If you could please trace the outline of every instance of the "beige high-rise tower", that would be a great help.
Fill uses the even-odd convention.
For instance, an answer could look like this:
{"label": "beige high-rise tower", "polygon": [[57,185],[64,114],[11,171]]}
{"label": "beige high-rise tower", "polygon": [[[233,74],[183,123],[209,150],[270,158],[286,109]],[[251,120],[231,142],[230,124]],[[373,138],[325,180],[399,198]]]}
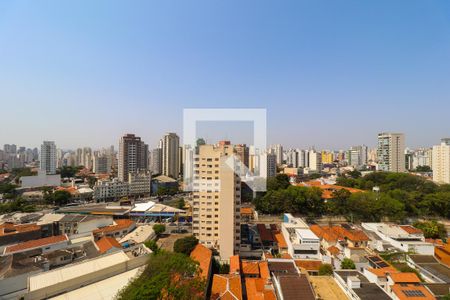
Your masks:
{"label": "beige high-rise tower", "polygon": [[404,134],[400,133],[379,133],[378,136],[378,145],[377,149],[378,165],[378,169],[382,171],[399,172],[405,172],[405,139]]}
{"label": "beige high-rise tower", "polygon": [[217,145],[201,145],[197,147],[194,157],[193,202],[193,234],[199,239],[200,243],[208,247],[218,249],[222,261],[228,261],[231,255],[238,254],[240,246],[240,222],[241,184],[239,176],[235,172],[236,159],[234,147],[228,142],[222,142]]}
{"label": "beige high-rise tower", "polygon": [[433,146],[432,155],[432,159],[433,181],[439,183],[443,183],[450,184],[450,138],[446,138],[441,140],[441,145],[437,145]]}
{"label": "beige high-rise tower", "polygon": [[180,159],[179,138],[176,133],[168,133],[161,139],[162,157],[162,174],[176,179],[180,176]]}

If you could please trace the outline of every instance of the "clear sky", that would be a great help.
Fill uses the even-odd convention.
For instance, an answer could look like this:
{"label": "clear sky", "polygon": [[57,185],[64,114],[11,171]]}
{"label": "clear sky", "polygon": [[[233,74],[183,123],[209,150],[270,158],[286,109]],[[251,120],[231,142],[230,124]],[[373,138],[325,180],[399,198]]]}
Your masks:
{"label": "clear sky", "polygon": [[118,143],[118,138],[126,132],[137,133],[153,148],[162,134],[168,131],[182,132],[182,108],[268,108],[268,142],[300,147],[314,146],[325,149],[341,149],[356,144],[375,145],[377,133],[381,131],[405,132],[408,147],[436,145],[441,137],[450,136],[450,1],[391,1],[330,1],[309,0],[275,1],[214,1],[163,0],[159,1],[6,1],[0,1],[0,142],[37,147],[43,139],[54,140],[62,148],[85,146],[100,147]]}

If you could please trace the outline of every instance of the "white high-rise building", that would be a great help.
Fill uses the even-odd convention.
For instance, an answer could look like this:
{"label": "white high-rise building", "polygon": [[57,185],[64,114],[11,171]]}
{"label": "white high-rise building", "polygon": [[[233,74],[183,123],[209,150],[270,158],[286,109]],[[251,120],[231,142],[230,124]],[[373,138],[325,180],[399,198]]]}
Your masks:
{"label": "white high-rise building", "polygon": [[308,154],[309,160],[309,170],[311,171],[315,171],[320,172],[322,169],[322,156],[321,152],[317,152],[314,150],[310,150]]}
{"label": "white high-rise building", "polygon": [[259,177],[265,178],[267,179],[268,178],[275,177],[277,172],[277,168],[276,155],[274,154],[268,153],[264,153],[258,156],[257,169]]}
{"label": "white high-rise building", "polygon": [[382,171],[399,172],[405,172],[405,139],[404,134],[400,133],[379,133],[378,136],[378,146],[377,150],[378,164],[378,169]]}
{"label": "white high-rise building", "polygon": [[167,133],[161,141],[162,147],[162,174],[174,178],[178,178],[180,174],[180,161],[179,138],[176,133]]}
{"label": "white high-rise building", "polygon": [[41,144],[40,159],[40,169],[48,175],[56,174],[57,155],[56,150],[56,146],[54,141],[44,141],[42,145]]}
{"label": "white high-rise building", "polygon": [[433,146],[432,155],[432,159],[433,181],[439,183],[443,183],[450,184],[450,138],[446,138],[441,140],[441,144],[439,145]]}
{"label": "white high-rise building", "polygon": [[276,161],[277,165],[279,165],[283,164],[283,148],[281,144],[276,144],[271,147],[271,153],[276,155]]}
{"label": "white high-rise building", "polygon": [[133,134],[127,134],[120,138],[119,147],[118,172],[118,176],[119,180],[124,181],[128,181],[128,174],[131,172],[136,172],[140,170],[147,170],[148,166],[148,146],[138,137]]}

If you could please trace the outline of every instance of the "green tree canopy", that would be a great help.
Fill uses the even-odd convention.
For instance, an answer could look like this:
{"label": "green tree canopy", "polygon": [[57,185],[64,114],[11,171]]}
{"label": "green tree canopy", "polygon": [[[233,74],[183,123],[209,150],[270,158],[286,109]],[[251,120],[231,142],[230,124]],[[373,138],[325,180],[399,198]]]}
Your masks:
{"label": "green tree canopy", "polygon": [[324,276],[328,275],[332,275],[333,273],[333,268],[331,264],[322,264],[319,268],[319,275]]}
{"label": "green tree canopy", "polygon": [[204,295],[205,283],[198,274],[199,270],[198,263],[194,261],[188,256],[178,253],[161,251],[151,255],[145,269],[141,275],[132,281],[116,295],[116,299],[121,300],[143,300],[174,299],[187,300],[194,299],[203,299]]}
{"label": "green tree canopy", "polygon": [[198,239],[196,237],[192,236],[186,236],[188,237],[181,238],[175,241],[174,246],[174,252],[181,253],[188,255],[189,255],[198,243]]}
{"label": "green tree canopy", "polygon": [[166,230],[166,226],[162,224],[155,224],[153,227],[153,229],[156,235],[159,235],[165,232]]}
{"label": "green tree canopy", "polygon": [[438,223],[437,221],[433,220],[431,221],[419,222],[413,223],[414,227],[421,229],[423,231],[425,238],[432,238],[434,239],[439,238],[444,239],[447,237],[447,233],[445,227],[442,223]]}
{"label": "green tree canopy", "polygon": [[341,263],[341,268],[344,269],[356,269],[355,263],[353,262],[354,261],[348,258],[344,258]]}

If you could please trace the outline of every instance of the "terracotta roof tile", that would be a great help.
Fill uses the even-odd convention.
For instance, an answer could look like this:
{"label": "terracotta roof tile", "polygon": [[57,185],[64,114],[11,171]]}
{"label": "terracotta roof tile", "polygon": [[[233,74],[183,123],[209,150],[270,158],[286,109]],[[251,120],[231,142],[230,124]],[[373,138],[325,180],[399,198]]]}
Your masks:
{"label": "terracotta roof tile", "polygon": [[395,283],[419,283],[421,282],[419,278],[415,273],[409,272],[406,272],[402,273],[396,273],[390,274],[390,276]]}
{"label": "terracotta roof tile", "polygon": [[379,269],[372,268],[368,268],[367,270],[372,273],[376,275],[378,277],[386,277],[386,276],[387,273],[392,274],[400,272],[398,271],[392,267],[386,267],[382,268],[377,268]]}
{"label": "terracotta roof tile", "polygon": [[276,240],[277,244],[279,248],[286,248],[288,247],[284,237],[281,232],[277,233],[276,233],[273,235],[275,240]]}
{"label": "terracotta roof tile", "polygon": [[67,236],[68,235],[60,235],[58,236],[53,236],[45,238],[34,240],[28,241],[21,243],[9,246],[5,248],[4,253],[7,254],[18,252],[23,252],[25,251],[43,247],[48,245],[55,244],[63,242],[67,242],[69,240]]}
{"label": "terracotta roof tile", "polygon": [[241,267],[240,266],[240,260],[239,255],[235,255],[230,257],[230,274],[240,274]]}
{"label": "terracotta roof tile", "polygon": [[260,277],[264,279],[269,279],[270,277],[270,272],[268,266],[268,262],[266,261],[263,261],[259,262]]}
{"label": "terracotta roof tile", "polygon": [[273,289],[266,289],[265,284],[266,284],[266,280],[261,278],[246,278],[245,281],[246,290],[247,294],[247,299],[252,300],[276,300],[276,297],[274,292]]}
{"label": "terracotta roof tile", "polygon": [[250,261],[242,261],[242,273],[245,275],[258,275],[259,277],[259,266],[258,262]]}
{"label": "terracotta roof tile", "polygon": [[296,264],[298,268],[300,268],[304,269],[308,271],[318,271],[320,267],[322,264],[322,262],[317,260],[295,260],[295,264]]}
{"label": "terracotta roof tile", "polygon": [[[407,284],[394,284],[391,288],[393,293],[396,295],[399,300],[429,300],[436,299],[423,285]],[[414,293],[418,294],[421,293],[421,295],[413,296],[410,294]]]}
{"label": "terracotta roof tile", "polygon": [[92,232],[95,234],[104,233],[114,232],[119,230],[126,229],[132,226],[135,222],[129,219],[119,219],[115,220],[115,222],[116,224],[96,229]]}
{"label": "terracotta roof tile", "polygon": [[240,209],[240,213],[243,214],[252,215],[253,213],[253,209],[250,207],[241,207]]}
{"label": "terracotta roof tile", "polygon": [[340,252],[339,248],[338,248],[335,246],[331,246],[328,248],[327,249],[333,256],[334,254],[334,256],[339,254]]}
{"label": "terracotta roof tile", "polygon": [[198,262],[199,262],[200,272],[201,277],[204,278],[209,278],[210,268],[211,263],[212,259],[212,251],[206,247],[200,244],[197,244],[196,246],[190,254],[191,258]]}
{"label": "terracotta roof tile", "polygon": [[272,234],[272,232],[268,229],[266,228],[265,224],[257,224],[257,229],[259,233],[260,237],[262,241],[274,241]]}
{"label": "terracotta roof tile", "polygon": [[99,252],[103,254],[109,250],[114,247],[115,248],[121,249],[122,247],[117,241],[116,239],[108,237],[102,237],[100,240],[96,241],[96,244],[99,250]]}
{"label": "terracotta roof tile", "polygon": [[421,234],[423,233],[422,230],[419,229],[409,225],[402,225],[398,227],[402,228],[401,229],[410,234]]}
{"label": "terracotta roof tile", "polygon": [[211,291],[211,297],[210,299],[214,300],[218,299],[225,300],[231,299],[238,300],[243,300],[242,291],[241,279],[240,275],[216,274],[214,274],[212,286]]}
{"label": "terracotta roof tile", "polygon": [[0,225],[0,236],[11,235],[12,235],[25,232],[36,231],[41,230],[41,227],[33,223],[34,224],[15,224],[7,222]]}

